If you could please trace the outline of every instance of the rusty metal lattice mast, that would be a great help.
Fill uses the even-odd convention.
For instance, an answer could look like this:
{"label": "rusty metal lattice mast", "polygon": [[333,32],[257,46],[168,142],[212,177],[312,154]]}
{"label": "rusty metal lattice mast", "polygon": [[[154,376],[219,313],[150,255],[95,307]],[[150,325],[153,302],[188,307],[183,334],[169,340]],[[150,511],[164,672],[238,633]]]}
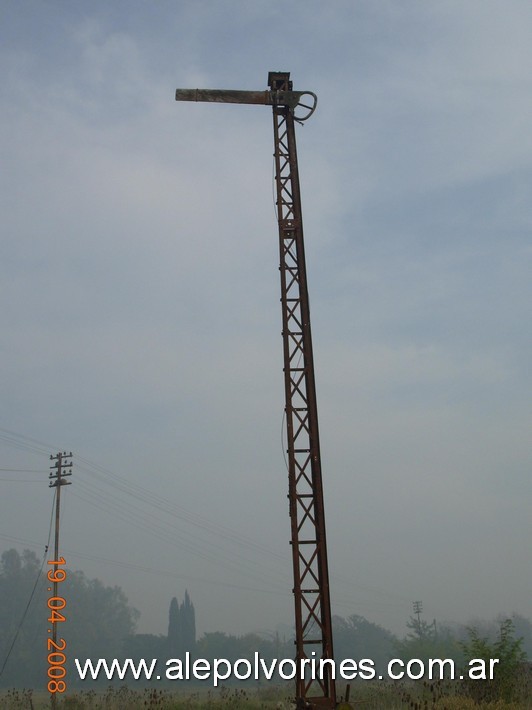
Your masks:
{"label": "rusty metal lattice mast", "polygon": [[[281,294],[283,329],[285,400],[289,477],[289,499],[293,566],[297,659],[333,658],[330,602],[317,409],[310,318],[303,234],[302,215],[293,111],[287,106],[276,106],[273,111],[278,223],[279,227]],[[297,698],[326,707],[334,707],[336,703],[334,681],[328,673],[323,679],[314,683],[310,680],[297,678]],[[269,82],[272,90],[289,91],[293,88],[288,73],[270,73]]]}
{"label": "rusty metal lattice mast", "polygon": [[289,72],[270,72],[268,76],[269,91],[188,90],[183,88],[176,91],[176,100],[263,104],[273,106],[274,147],[279,235],[286,419],[290,516],[294,587],[297,674],[296,679],[296,699],[298,708],[336,708],[336,690],[329,663],[323,663],[323,676],[312,681],[309,672],[300,678],[300,663],[306,659],[319,666],[320,660],[333,659],[331,615],[317,408],[310,320],[295,132],[295,121],[303,122],[314,112],[317,97],[310,92],[294,92]]}

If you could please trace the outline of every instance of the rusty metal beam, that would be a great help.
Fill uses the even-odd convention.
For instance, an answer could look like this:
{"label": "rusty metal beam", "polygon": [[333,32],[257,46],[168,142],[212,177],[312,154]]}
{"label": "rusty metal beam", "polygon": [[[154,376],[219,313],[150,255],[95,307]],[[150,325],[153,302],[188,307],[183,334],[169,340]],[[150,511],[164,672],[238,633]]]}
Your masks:
{"label": "rusty metal beam", "polygon": [[[228,103],[258,105],[283,106],[289,108],[296,120],[301,122],[310,117],[316,108],[317,98],[315,94],[308,91],[298,92],[282,89],[255,91],[208,89],[177,89],[175,96],[177,101]],[[270,73],[270,77],[278,75]],[[296,109],[300,109],[297,115]]]}

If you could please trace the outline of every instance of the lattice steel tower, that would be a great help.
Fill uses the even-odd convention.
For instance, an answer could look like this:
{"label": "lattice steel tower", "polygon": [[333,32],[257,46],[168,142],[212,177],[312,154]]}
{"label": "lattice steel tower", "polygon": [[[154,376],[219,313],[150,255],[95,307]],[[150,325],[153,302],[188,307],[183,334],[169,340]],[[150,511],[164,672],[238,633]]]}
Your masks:
{"label": "lattice steel tower", "polygon": [[275,173],[279,233],[285,396],[288,466],[288,492],[290,516],[294,588],[297,675],[296,684],[297,708],[336,708],[336,690],[329,663],[324,663],[323,678],[312,680],[309,673],[301,680],[299,670],[300,662],[307,658],[318,666],[321,659],[333,660],[333,647],[319,434],[308,292],[304,247],[301,203],[295,133],[295,122],[303,122],[314,112],[317,99],[313,92],[294,92],[289,72],[270,72],[268,76],[269,91],[251,91],[180,89],[176,90],[176,100],[272,105],[273,109]]}

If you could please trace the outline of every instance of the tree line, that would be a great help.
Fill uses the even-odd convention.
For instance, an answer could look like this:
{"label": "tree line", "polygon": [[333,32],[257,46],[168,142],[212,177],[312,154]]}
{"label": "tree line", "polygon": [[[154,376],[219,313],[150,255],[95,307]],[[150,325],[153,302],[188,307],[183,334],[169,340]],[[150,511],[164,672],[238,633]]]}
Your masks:
{"label": "tree line", "polygon": [[[88,579],[83,572],[68,570],[66,579],[60,584],[60,594],[68,599],[66,622],[58,624],[58,635],[67,642],[67,675],[70,685],[75,686],[77,677],[73,662],[73,657],[97,659],[182,658],[187,651],[194,658],[224,658],[231,662],[241,658],[251,659],[256,651],[266,661],[294,657],[294,640],[274,634],[248,634],[237,636],[220,632],[209,632],[196,639],[196,611],[187,590],[180,604],[176,596],[170,600],[167,635],[136,634],[139,612],[131,607],[121,587],[107,587],[99,579]],[[509,696],[513,674],[518,672],[527,656],[532,660],[532,624],[527,618],[514,614],[512,618],[488,623],[479,622],[472,628],[445,626],[414,616],[407,622],[408,633],[401,639],[389,631],[359,615],[333,616],[333,631],[336,660],[368,658],[373,660],[377,674],[384,674],[390,658],[413,659],[452,658],[460,665],[468,657],[488,658],[490,653],[498,653],[507,660],[497,691],[501,697]],[[49,625],[46,616],[49,583],[44,573],[39,574],[41,564],[35,553],[25,550],[22,554],[11,548],[0,557],[0,671],[0,687],[45,687],[47,664],[45,649]],[[34,596],[21,626],[21,620],[34,586]],[[484,692],[477,683],[471,692]]]}

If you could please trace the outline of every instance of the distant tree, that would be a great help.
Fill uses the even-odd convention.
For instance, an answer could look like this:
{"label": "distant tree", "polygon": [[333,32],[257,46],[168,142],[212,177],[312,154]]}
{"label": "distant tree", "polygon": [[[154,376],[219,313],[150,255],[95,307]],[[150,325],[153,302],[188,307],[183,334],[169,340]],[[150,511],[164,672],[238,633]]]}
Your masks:
{"label": "distant tree", "polygon": [[223,632],[210,632],[205,634],[199,640],[197,644],[197,652],[199,657],[205,658],[210,660],[217,657],[226,659],[232,663],[241,657],[242,645],[239,638],[233,635],[229,635]]}
{"label": "distant tree", "polygon": [[180,622],[179,605],[176,597],[173,597],[170,604],[169,613],[169,620],[167,640],[169,657],[179,657],[181,654],[181,645],[180,643],[182,634],[181,633]]}
{"label": "distant tree", "polygon": [[194,605],[192,604],[187,590],[186,589],[184,600],[179,609],[180,622],[182,637],[182,646],[184,651],[194,652],[196,644],[196,631],[195,612]]}
{"label": "distant tree", "polygon": [[359,615],[353,615],[345,619],[338,616],[333,617],[334,650],[337,661],[347,658],[354,659],[369,658],[373,660],[377,672],[384,671],[389,660],[393,657],[394,644],[398,640],[391,632]]}
{"label": "distant tree", "polygon": [[475,628],[468,629],[469,635],[469,640],[461,643],[466,663],[476,658],[484,661],[489,672],[490,664],[490,659],[498,659],[498,663],[493,666],[494,674],[493,679],[479,680],[480,679],[469,680],[465,682],[469,695],[478,703],[497,701],[501,699],[507,702],[519,699],[520,691],[520,682],[523,672],[523,667],[526,655],[522,648],[522,638],[515,638],[515,629],[512,619],[505,619],[500,625],[497,641],[491,642],[486,637],[480,637]]}
{"label": "distant tree", "polygon": [[269,633],[266,635],[262,633],[250,633],[238,638],[241,649],[242,657],[252,659],[255,652],[259,653],[260,657],[268,661],[274,658],[280,660],[284,658],[289,658],[293,656],[294,644],[292,639],[288,642],[283,642],[280,638],[278,633]]}
{"label": "distant tree", "polygon": [[466,643],[470,637],[470,630],[474,629],[477,635],[487,639],[489,643],[494,643],[499,636],[501,624],[508,618],[512,620],[517,638],[522,637],[522,647],[527,656],[528,660],[532,662],[532,621],[528,618],[517,613],[513,613],[510,618],[507,614],[500,614],[496,618],[488,620],[479,618],[473,618],[465,625],[461,625],[457,626],[456,633],[458,640]]}
{"label": "distant tree", "polygon": [[523,650],[526,654],[529,661],[532,661],[532,622],[527,618],[514,612],[512,616],[512,620],[515,630],[515,636],[523,639],[522,646]]}
{"label": "distant tree", "polygon": [[194,653],[196,642],[195,610],[187,590],[183,601],[180,606],[176,597],[172,598],[169,611],[169,620],[167,640],[168,653],[173,657],[181,657],[187,652]]}
{"label": "distant tree", "polygon": [[[16,633],[36,580],[37,584],[35,594],[4,672],[0,680],[0,685],[44,687],[47,683],[46,668],[46,652],[50,614],[47,604],[49,596],[46,569],[40,574],[40,561],[33,552],[26,550],[21,555],[14,549],[3,553],[0,560],[0,669]],[[67,601],[64,613],[66,621],[57,624],[58,638],[65,639],[69,652],[67,656],[67,674],[71,685],[77,677],[73,659],[120,657],[123,640],[134,632],[139,613],[131,608],[125,595],[119,587],[107,587],[99,579],[89,579],[81,572],[67,569],[67,578],[60,583],[58,593]]]}
{"label": "distant tree", "polygon": [[436,626],[436,622],[435,620],[430,624],[419,616],[411,616],[406,625],[410,631],[407,635],[408,639],[420,641],[429,641],[434,640],[437,634]]}
{"label": "distant tree", "polygon": [[437,625],[435,621],[430,624],[423,620],[412,616],[407,623],[408,633],[404,639],[394,642],[396,655],[405,661],[415,658],[421,660],[426,663],[430,658],[451,658],[458,662],[462,662],[462,655],[459,643],[449,628]]}
{"label": "distant tree", "polygon": [[107,587],[98,579],[88,579],[82,571],[67,571],[67,579],[62,583],[61,593],[67,600],[67,622],[61,630],[67,642],[71,658],[73,654],[87,658],[114,657],[120,654],[123,640],[134,632],[139,615],[138,611],[130,607],[126,596],[119,586]]}
{"label": "distant tree", "polygon": [[[41,563],[33,551],[25,550],[21,555],[15,548],[4,552],[0,559],[0,670],[5,667],[0,679],[0,687],[35,684],[43,686],[46,673],[46,658],[44,653],[47,623],[46,594],[45,579],[40,574]],[[28,609],[22,625],[22,620],[36,581],[37,585],[32,602]],[[38,645],[38,653],[34,651]],[[11,646],[15,642],[10,653]]]}
{"label": "distant tree", "polygon": [[[17,581],[20,577],[22,569],[22,561],[18,552],[14,548],[6,551],[2,554],[0,566],[0,573],[5,581],[6,580]],[[34,563],[39,564],[35,555]],[[28,553],[30,552],[26,550],[24,554]]]}
{"label": "distant tree", "polygon": [[135,660],[140,660],[141,658],[150,659],[163,659],[167,650],[167,639],[164,635],[142,634],[134,634],[125,638],[123,642],[121,656],[124,658],[131,658]]}

